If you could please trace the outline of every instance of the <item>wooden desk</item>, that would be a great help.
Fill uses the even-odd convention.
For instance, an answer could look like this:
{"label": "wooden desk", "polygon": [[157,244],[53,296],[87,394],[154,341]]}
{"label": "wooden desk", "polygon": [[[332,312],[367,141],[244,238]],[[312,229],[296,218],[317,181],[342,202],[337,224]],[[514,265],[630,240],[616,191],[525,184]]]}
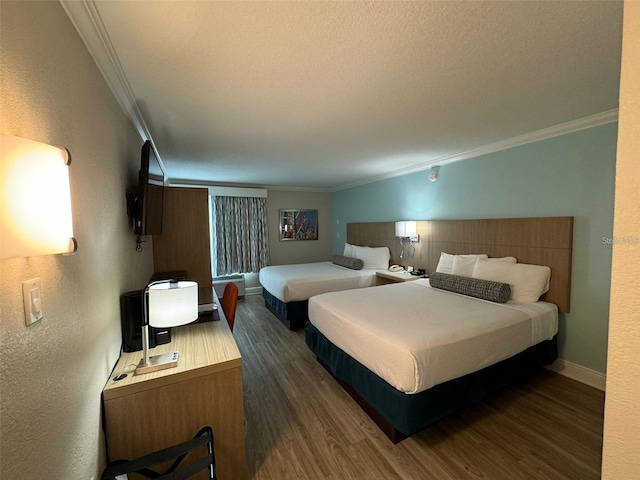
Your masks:
{"label": "wooden desk", "polygon": [[[131,459],[190,439],[205,425],[212,426],[215,438],[216,470],[219,479],[246,479],[245,440],[242,379],[242,358],[214,292],[214,300],[218,305],[220,320],[172,328],[172,342],[149,350],[154,355],[175,351],[179,352],[178,367],[136,376],[132,372],[142,356],[142,352],[123,353],[103,391],[107,451],[110,460]],[[128,374],[124,380],[114,381],[114,377],[122,373]]]}

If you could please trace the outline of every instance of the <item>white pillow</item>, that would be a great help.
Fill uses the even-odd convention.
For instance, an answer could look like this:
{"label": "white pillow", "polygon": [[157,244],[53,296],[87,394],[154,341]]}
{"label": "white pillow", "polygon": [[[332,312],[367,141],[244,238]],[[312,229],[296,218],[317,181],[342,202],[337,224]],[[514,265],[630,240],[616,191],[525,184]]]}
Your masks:
{"label": "white pillow", "polygon": [[354,246],[346,242],[345,241],[344,253],[343,251],[343,256],[348,257],[354,257]]}
{"label": "white pillow", "polygon": [[492,281],[507,283],[511,286],[512,294],[511,298],[515,301],[531,303],[537,302],[541,296],[549,290],[549,284],[551,272],[549,266],[544,266],[496,261],[478,260],[475,265],[472,275],[472,277]]}
{"label": "white pillow", "polygon": [[491,261],[497,261],[511,263],[517,263],[517,259],[514,257],[503,257],[501,258],[489,258],[486,260]]}
{"label": "white pillow", "polygon": [[352,246],[353,250],[353,257],[357,258],[362,260],[364,264],[363,268],[366,269],[385,270],[389,268],[390,254],[388,247],[376,247]]}
{"label": "white pillow", "polygon": [[[471,277],[477,260],[482,257],[467,256],[459,255],[455,255],[453,263],[452,274],[467,277]],[[512,263],[516,263],[517,261],[515,257],[503,257],[501,258],[487,258],[484,260],[491,261],[496,261]]]}
{"label": "white pillow", "polygon": [[475,264],[478,259],[476,257],[472,257],[456,255],[454,257],[452,269],[452,274],[462,276],[469,277],[472,275]]}
{"label": "white pillow", "polygon": [[[436,272],[449,274],[453,274],[453,263],[456,255],[449,254],[441,252],[440,260],[436,268]],[[469,258],[473,258],[474,260],[478,258],[488,258],[488,255],[484,254],[474,254],[470,255],[458,255],[458,257]]]}

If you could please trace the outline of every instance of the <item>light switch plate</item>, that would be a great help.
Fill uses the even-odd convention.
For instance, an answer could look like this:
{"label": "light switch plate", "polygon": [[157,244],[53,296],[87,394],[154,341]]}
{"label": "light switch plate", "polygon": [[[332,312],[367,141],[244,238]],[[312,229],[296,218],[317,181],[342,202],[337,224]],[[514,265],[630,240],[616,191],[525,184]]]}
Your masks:
{"label": "light switch plate", "polygon": [[40,278],[36,278],[22,282],[23,294],[23,299],[26,325],[28,326],[42,319],[43,317],[41,298]]}

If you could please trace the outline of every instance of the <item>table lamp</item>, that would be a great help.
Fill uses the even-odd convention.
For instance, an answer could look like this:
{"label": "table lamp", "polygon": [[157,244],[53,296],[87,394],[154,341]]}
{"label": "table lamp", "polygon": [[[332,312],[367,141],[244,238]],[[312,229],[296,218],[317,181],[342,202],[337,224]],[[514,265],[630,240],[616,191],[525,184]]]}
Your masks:
{"label": "table lamp", "polygon": [[187,281],[163,280],[150,283],[143,291],[143,317],[142,334],[143,356],[134,373],[136,375],[152,372],[177,366],[178,362],[178,352],[175,352],[149,357],[149,326],[157,328],[167,328],[185,325],[194,321],[198,318],[198,282]]}

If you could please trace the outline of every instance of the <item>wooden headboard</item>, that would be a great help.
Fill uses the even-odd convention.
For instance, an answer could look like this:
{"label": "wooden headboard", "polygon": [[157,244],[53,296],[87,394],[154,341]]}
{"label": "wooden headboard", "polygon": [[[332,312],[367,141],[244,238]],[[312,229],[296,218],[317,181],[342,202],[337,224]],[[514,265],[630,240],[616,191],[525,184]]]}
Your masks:
{"label": "wooden headboard", "polygon": [[413,244],[414,253],[405,241],[404,258],[400,258],[401,247],[399,241],[395,236],[395,222],[355,223],[347,223],[347,242],[354,245],[387,246],[391,250],[391,264],[411,265],[415,268],[423,268],[428,272],[434,272],[442,252],[453,254],[485,253],[492,257],[514,256],[521,263],[544,265],[551,267],[551,279],[549,292],[541,299],[557,305],[561,312],[570,312],[570,291],[573,225],[573,217],[539,217],[534,218],[481,219],[477,220],[437,220],[417,222],[419,242]]}

